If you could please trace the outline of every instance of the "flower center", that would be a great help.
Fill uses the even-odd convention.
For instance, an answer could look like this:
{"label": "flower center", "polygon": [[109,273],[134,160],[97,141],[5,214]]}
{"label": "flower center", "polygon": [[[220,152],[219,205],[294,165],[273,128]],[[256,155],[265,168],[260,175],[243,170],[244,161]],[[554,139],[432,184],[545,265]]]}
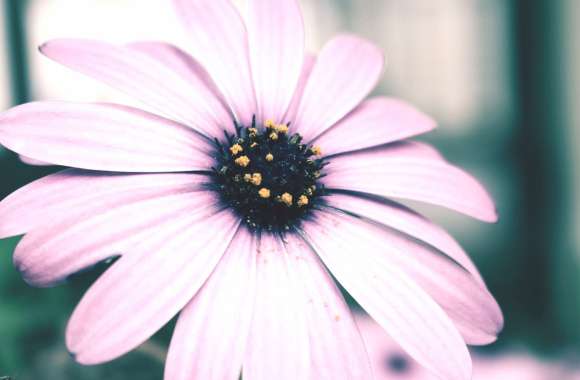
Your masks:
{"label": "flower center", "polygon": [[220,195],[222,201],[237,212],[251,228],[272,231],[280,231],[289,230],[308,214],[318,202],[323,190],[317,182],[324,166],[320,148],[303,144],[300,134],[289,134],[288,125],[275,123],[269,120],[259,127],[254,121],[251,127],[236,126],[236,136],[226,134],[226,142],[217,141],[216,164],[212,186]]}

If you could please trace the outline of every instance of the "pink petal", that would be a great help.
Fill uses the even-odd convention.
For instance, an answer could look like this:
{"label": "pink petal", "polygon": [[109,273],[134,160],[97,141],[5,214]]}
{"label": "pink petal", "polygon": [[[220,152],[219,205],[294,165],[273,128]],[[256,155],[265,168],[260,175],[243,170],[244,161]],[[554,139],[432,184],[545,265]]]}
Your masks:
{"label": "pink petal", "polygon": [[183,75],[183,70],[175,70],[174,66],[167,64],[167,60],[184,59],[186,65],[189,57],[180,56],[167,57],[172,52],[157,50],[155,54],[160,56],[155,58],[129,47],[118,46],[102,42],[86,40],[61,39],[51,41],[41,46],[40,51],[48,57],[64,65],[101,81],[137,99],[167,117],[195,128],[204,133],[213,134],[216,129],[232,128],[228,112],[220,103],[212,90],[203,79],[203,75],[197,67],[192,67],[189,75]]}
{"label": "pink petal", "polygon": [[353,317],[339,290],[319,259],[301,239],[288,234],[284,239],[286,251],[290,264],[298,274],[304,293],[304,299],[306,303],[306,315],[309,328],[310,344],[310,362],[311,370],[309,379],[326,380],[332,380],[344,378],[353,379],[373,379],[372,372],[363,341],[354,322]]}
{"label": "pink petal", "polygon": [[253,380],[268,380],[272,379],[283,380],[308,379],[309,363],[309,347],[308,328],[305,309],[306,305],[302,296],[301,285],[296,273],[292,267],[292,260],[284,251],[282,244],[276,236],[264,234],[260,242],[257,265],[257,287],[253,318],[243,370],[243,378]]}
{"label": "pink petal", "polygon": [[114,359],[126,353],[142,343],[166,323],[189,302],[214,269],[233,237],[239,225],[239,220],[226,210],[212,216],[208,213],[187,215],[160,229],[134,247],[131,253],[122,257],[89,289],[75,310],[68,324],[66,335],[67,346],[80,364],[98,364]]}
{"label": "pink petal", "polygon": [[453,323],[446,314],[425,291],[418,286],[408,274],[399,267],[388,262],[396,256],[406,256],[386,249],[384,244],[377,246],[375,234],[381,234],[379,229],[347,215],[336,215],[322,212],[317,215],[316,220],[303,223],[307,238],[334,276],[374,319],[412,356],[420,363],[442,378],[452,380],[466,380],[471,378],[471,362],[465,343]]}
{"label": "pink petal", "polygon": [[131,107],[106,104],[89,104],[54,102],[36,102],[22,105],[11,109],[0,115],[0,143],[9,149],[30,158],[59,165],[95,170],[127,172],[165,172],[207,170],[212,166],[212,160],[209,154],[212,149],[211,143],[200,135],[185,126]]}
{"label": "pink petal", "polygon": [[88,218],[99,212],[107,211],[103,205],[115,203],[122,205],[147,200],[152,198],[185,191],[194,191],[199,189],[201,183],[207,182],[207,176],[194,174],[144,174],[124,175],[102,172],[85,171],[74,169],[67,169],[55,174],[47,176],[23,187],[13,193],[0,202],[0,239],[12,236],[20,235],[43,226],[48,226],[73,215]]}
{"label": "pink petal", "polygon": [[302,68],[303,63],[305,39],[304,32],[304,25],[300,8],[297,0],[280,1],[276,0],[249,0],[248,5],[248,31],[250,51],[250,58],[258,109],[257,116],[259,122],[270,119],[276,122],[282,122],[295,91]]}
{"label": "pink petal", "polygon": [[389,226],[424,242],[443,252],[470,272],[480,284],[484,286],[484,282],[479,272],[469,257],[457,242],[442,228],[408,208],[400,204],[386,199],[355,192],[351,193],[334,193],[325,198],[326,204],[346,212],[350,212]]}
{"label": "pink petal", "polygon": [[[493,342],[503,327],[503,317],[499,307],[487,288],[456,262],[449,259],[430,247],[388,228],[367,227],[367,222],[358,222],[362,225],[359,229],[367,228],[359,237],[364,238],[368,247],[374,247],[375,260],[384,264],[401,268],[415,281],[444,309],[455,324],[468,344],[487,344]],[[377,252],[384,249],[388,250],[387,254]],[[357,220],[349,218],[350,223]]]}
{"label": "pink petal", "polygon": [[284,120],[289,122],[293,125],[295,120],[302,97],[307,84],[311,73],[316,61],[316,57],[310,54],[306,54],[304,58],[302,69],[298,83]]}
{"label": "pink petal", "polygon": [[246,348],[252,313],[252,306],[255,295],[257,242],[252,233],[241,227],[224,256],[208,280],[191,302],[182,311],[173,335],[165,368],[165,379],[170,380],[187,380],[195,378],[202,379],[238,380],[241,371],[243,356]]}
{"label": "pink petal", "polygon": [[146,238],[162,226],[171,224],[173,219],[191,213],[200,212],[209,206],[213,207],[217,201],[212,193],[185,189],[183,186],[161,190],[142,190],[135,194],[125,193],[116,197],[111,194],[87,201],[93,202],[102,201],[98,207],[87,207],[71,211],[68,216],[65,210],[61,209],[61,214],[52,221],[47,221],[46,226],[32,231],[25,236],[17,247],[14,256],[14,262],[26,281],[37,286],[50,286],[61,281],[71,274],[97,263],[107,258],[129,252],[135,244]]}
{"label": "pink petal", "polygon": [[52,164],[37,160],[20,155],[19,157],[20,161],[28,165],[35,166],[51,166]]}
{"label": "pink petal", "polygon": [[237,121],[245,125],[250,125],[253,116],[256,112],[256,104],[250,66],[247,31],[243,21],[237,10],[229,0],[173,0],[178,12],[191,36],[191,46],[194,57],[198,59],[208,71],[227,100],[236,117]]}
{"label": "pink petal", "polygon": [[337,124],[327,130],[315,140],[316,145],[322,146],[324,156],[328,156],[356,150],[378,146],[404,139],[430,131],[436,127],[436,122],[406,102],[391,98],[380,97],[371,99],[364,102]]}
{"label": "pink petal", "polygon": [[148,41],[142,41],[129,44],[128,47],[147,55],[152,59],[157,60],[182,77],[183,79],[200,88],[200,92],[191,95],[199,95],[197,99],[193,100],[199,108],[200,115],[199,119],[190,121],[196,126],[196,129],[201,130],[210,137],[222,136],[225,129],[234,132],[233,117],[225,100],[209,74],[203,66],[186,52],[176,46],[164,42]]}
{"label": "pink petal", "polygon": [[382,52],[373,44],[363,39],[354,36],[342,35],[328,42],[319,55],[303,95],[295,124],[306,142],[312,140],[341,119],[358,105],[378,83],[384,64],[384,58]]}
{"label": "pink petal", "polygon": [[333,157],[326,169],[325,185],[329,188],[364,192],[384,197],[395,197],[430,203],[448,208],[487,222],[497,222],[497,215],[493,201],[481,184],[470,175],[440,158],[424,145],[401,143],[365,151]]}

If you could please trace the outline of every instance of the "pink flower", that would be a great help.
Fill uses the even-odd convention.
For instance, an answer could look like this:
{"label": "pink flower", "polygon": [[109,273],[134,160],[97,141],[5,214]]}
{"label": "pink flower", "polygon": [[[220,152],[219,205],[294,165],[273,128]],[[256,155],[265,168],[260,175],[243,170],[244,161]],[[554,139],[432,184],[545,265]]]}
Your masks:
{"label": "pink flower", "polygon": [[446,161],[432,146],[401,140],[432,130],[436,123],[403,101],[382,97],[364,100],[380,78],[384,63],[381,51],[371,42],[346,34],[332,39],[316,58],[305,55],[302,17],[296,0],[249,0],[246,23],[228,0],[175,0],[175,4],[191,35],[193,57],[173,46],[153,41],[120,46],[85,40],[55,40],[40,47],[44,55],[140,99],[149,111],[113,104],[30,103],[9,110],[0,116],[0,143],[27,158],[72,168],[39,180],[15,192],[0,204],[0,237],[26,234],[15,251],[14,262],[29,284],[51,287],[78,271],[114,256],[121,256],[88,291],[71,317],[66,334],[67,346],[81,364],[97,364],[114,359],[137,347],[181,310],[167,360],[166,379],[236,379],[242,367],[244,379],[371,379],[372,375],[364,345],[349,310],[326,267],[376,321],[417,361],[444,379],[470,379],[471,363],[466,344],[484,344],[494,341],[503,324],[501,312],[468,256],[443,229],[391,199],[403,198],[442,206],[490,223],[498,219],[491,198],[475,179]]}
{"label": "pink flower", "polygon": [[[567,368],[565,363],[545,361],[523,350],[517,351],[507,351],[500,354],[488,355],[474,354],[474,361],[473,380],[571,380],[576,378],[577,374],[573,368]],[[357,313],[355,319],[367,348],[376,379],[381,380],[437,380],[438,378],[419,365],[401,349],[399,345],[391,339],[385,331],[368,316]]]}

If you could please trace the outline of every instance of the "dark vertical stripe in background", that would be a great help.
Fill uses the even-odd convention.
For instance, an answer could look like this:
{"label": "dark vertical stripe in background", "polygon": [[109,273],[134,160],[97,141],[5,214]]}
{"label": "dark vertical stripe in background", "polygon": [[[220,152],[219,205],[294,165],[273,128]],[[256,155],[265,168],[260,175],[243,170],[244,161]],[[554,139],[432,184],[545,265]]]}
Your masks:
{"label": "dark vertical stripe in background", "polygon": [[3,5],[5,9],[5,16],[6,20],[3,23],[6,29],[8,57],[9,73],[11,86],[12,100],[13,104],[19,104],[24,103],[30,100],[30,92],[28,60],[26,46],[25,12],[28,0],[3,0]]}
{"label": "dark vertical stripe in background", "polygon": [[[558,345],[573,344],[577,334],[577,330],[564,315],[572,315],[578,304],[580,296],[574,268],[574,256],[569,247],[566,224],[570,222],[571,198],[571,180],[568,176],[571,142],[566,139],[568,120],[565,104],[566,74],[563,63],[565,38],[563,31],[563,10],[561,1],[529,0],[517,0],[515,14],[516,50],[519,109],[519,119],[514,156],[518,162],[520,202],[519,206],[520,224],[517,231],[521,249],[514,253],[512,269],[521,268],[512,274],[512,290],[520,303],[525,305],[524,313],[528,323],[519,326],[529,333],[533,332],[538,341]],[[564,305],[558,301],[557,291],[565,291],[568,302]]]}

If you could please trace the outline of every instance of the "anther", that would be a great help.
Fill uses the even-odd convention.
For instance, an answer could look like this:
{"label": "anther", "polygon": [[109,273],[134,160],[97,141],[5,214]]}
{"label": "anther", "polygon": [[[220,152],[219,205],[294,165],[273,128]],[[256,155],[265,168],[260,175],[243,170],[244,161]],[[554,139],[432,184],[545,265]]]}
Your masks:
{"label": "anther", "polygon": [[252,175],[250,174],[245,174],[244,177],[244,181],[246,182],[250,182],[252,179]]}
{"label": "anther", "polygon": [[273,128],[275,127],[275,123],[272,119],[268,119],[264,121],[264,126],[267,128]]}
{"label": "anther", "polygon": [[271,194],[269,189],[265,188],[261,188],[258,193],[260,197],[265,199],[270,197]]}
{"label": "anther", "polygon": [[301,195],[298,200],[297,203],[298,206],[301,207],[308,205],[309,201],[308,197],[304,195]]}
{"label": "anther", "polygon": [[284,124],[280,124],[275,127],[276,132],[283,134],[285,134],[287,133],[289,129],[288,126]]}
{"label": "anther", "polygon": [[280,198],[281,201],[288,206],[291,206],[293,201],[293,199],[292,195],[286,192],[282,194]]}
{"label": "anther", "polygon": [[322,153],[322,151],[320,147],[318,146],[314,146],[310,149],[313,155],[320,156]]}
{"label": "anther", "polygon": [[266,161],[271,162],[274,160],[274,156],[270,153],[268,153],[265,157]]}
{"label": "anther", "polygon": [[251,176],[251,177],[250,181],[253,185],[258,186],[262,183],[262,175],[259,173],[253,173]]}
{"label": "anther", "polygon": [[236,143],[229,148],[231,153],[234,155],[236,155],[241,152],[243,151],[243,147],[239,144]]}
{"label": "anther", "polygon": [[247,156],[243,155],[245,156],[241,156],[233,161],[237,164],[236,165],[243,167],[247,167],[249,165],[250,161],[250,160]]}
{"label": "anther", "polygon": [[269,136],[270,139],[274,141],[278,140],[278,134],[276,132],[272,132]]}

